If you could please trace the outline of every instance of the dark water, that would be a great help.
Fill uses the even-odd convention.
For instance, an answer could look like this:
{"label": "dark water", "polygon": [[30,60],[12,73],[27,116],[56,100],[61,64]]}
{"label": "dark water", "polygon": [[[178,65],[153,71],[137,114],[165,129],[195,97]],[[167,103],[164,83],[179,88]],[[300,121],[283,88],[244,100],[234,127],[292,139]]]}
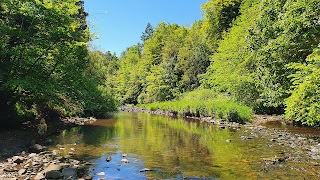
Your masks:
{"label": "dark water", "polygon": [[[97,179],[101,178],[112,179],[232,179],[315,179],[319,178],[319,166],[316,166],[317,160],[305,160],[303,161],[290,159],[286,162],[273,165],[267,165],[262,158],[278,157],[287,154],[291,156],[292,148],[272,143],[267,139],[262,137],[258,134],[252,135],[252,131],[245,128],[224,129],[205,123],[190,122],[180,119],[174,119],[166,117],[140,113],[126,113],[122,112],[109,119],[99,120],[93,124],[74,128],[69,131],[65,131],[56,139],[61,146],[61,151],[65,153],[72,151],[78,158],[82,158],[93,163],[90,169],[90,175]],[[153,171],[143,172],[139,171],[145,168],[151,169]],[[129,163],[121,162],[122,159],[127,159]],[[111,161],[107,162],[106,157],[111,157]],[[251,135],[254,138],[243,139]],[[122,157],[124,153],[128,156]]]}

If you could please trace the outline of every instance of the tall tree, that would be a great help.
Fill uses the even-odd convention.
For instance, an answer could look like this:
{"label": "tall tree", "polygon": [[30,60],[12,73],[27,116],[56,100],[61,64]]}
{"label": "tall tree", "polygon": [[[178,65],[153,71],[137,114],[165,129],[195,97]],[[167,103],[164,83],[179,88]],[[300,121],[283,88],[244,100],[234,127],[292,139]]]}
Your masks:
{"label": "tall tree", "polygon": [[154,31],[154,29],[150,23],[148,22],[144,32],[143,32],[141,36],[141,40],[144,42],[149,39],[152,35]]}
{"label": "tall tree", "polygon": [[209,45],[211,46],[212,50],[215,50],[218,46],[219,40],[221,39],[223,32],[227,31],[232,25],[232,21],[240,14],[239,12],[241,1],[242,0],[208,0],[208,2],[207,2],[201,6],[204,13],[205,20],[204,21],[203,30],[207,34],[209,41]]}
{"label": "tall tree", "polygon": [[203,25],[203,21],[199,21],[194,23],[186,36],[182,47],[179,49],[177,65],[175,70],[181,75],[180,85],[183,92],[192,90],[196,88],[200,85],[199,75],[205,73],[207,69],[210,64],[210,57],[212,53],[209,46],[208,47],[206,35],[201,29]]}
{"label": "tall tree", "polygon": [[140,78],[141,74],[140,75],[139,70],[140,68],[138,64],[141,58],[141,52],[140,45],[138,44],[131,47],[127,48],[127,50],[123,52],[120,58],[119,65],[119,69],[115,77],[116,83],[115,82],[116,91],[122,100],[123,103],[130,103],[137,104],[137,99],[142,90]]}

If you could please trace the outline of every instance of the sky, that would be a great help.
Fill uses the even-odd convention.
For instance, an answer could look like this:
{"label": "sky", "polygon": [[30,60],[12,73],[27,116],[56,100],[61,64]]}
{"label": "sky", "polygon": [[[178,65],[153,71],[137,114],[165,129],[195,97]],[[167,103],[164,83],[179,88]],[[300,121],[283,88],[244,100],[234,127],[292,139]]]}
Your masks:
{"label": "sky", "polygon": [[200,6],[208,1],[206,0],[84,0],[85,11],[90,14],[87,18],[87,23],[90,29],[90,32],[95,34],[95,38],[90,44],[93,49],[105,52],[109,51],[116,54],[118,56],[129,47],[134,45],[141,41],[140,37],[146,28],[148,22],[155,28],[160,22],[164,22],[172,24],[175,23],[181,26],[191,27],[191,26],[195,21],[203,19],[203,15]]}

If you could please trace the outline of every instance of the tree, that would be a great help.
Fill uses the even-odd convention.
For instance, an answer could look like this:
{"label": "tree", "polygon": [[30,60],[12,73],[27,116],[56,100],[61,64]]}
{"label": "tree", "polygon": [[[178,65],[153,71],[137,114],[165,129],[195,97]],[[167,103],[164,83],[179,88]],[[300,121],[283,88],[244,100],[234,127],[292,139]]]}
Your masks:
{"label": "tree", "polygon": [[222,39],[219,43],[219,46],[211,58],[211,64],[205,74],[201,75],[201,86],[215,90],[216,92],[231,95],[236,101],[256,108],[256,101],[258,94],[255,89],[255,85],[250,66],[249,57],[253,54],[248,47],[247,37],[255,22],[256,16],[252,16],[252,14],[259,14],[259,8],[261,4],[260,0],[254,1],[245,1],[241,4],[239,12],[240,15],[234,20],[232,26],[228,30],[228,32],[224,33]]}
{"label": "tree", "polygon": [[2,119],[6,122],[10,122],[16,119],[32,119],[36,116],[41,116],[56,117],[70,115],[83,115],[88,108],[88,104],[96,100],[84,95],[90,92],[96,92],[97,87],[95,82],[90,80],[84,73],[88,63],[88,50],[87,43],[89,40],[89,34],[85,20],[86,14],[84,10],[82,1],[76,0],[65,1],[61,0],[35,1],[31,1],[6,0],[0,2],[0,32],[2,35],[0,42],[0,74],[1,80],[0,85],[0,96],[3,97],[0,103]]}
{"label": "tree", "polygon": [[141,40],[144,42],[149,39],[152,35],[154,31],[154,30],[151,24],[149,23],[147,23],[147,25],[144,32],[143,32],[141,36]]}
{"label": "tree", "polygon": [[138,64],[141,58],[141,52],[140,45],[138,44],[131,47],[127,48],[127,50],[123,52],[121,58],[120,56],[119,69],[117,72],[115,79],[115,83],[116,91],[119,97],[122,101],[122,103],[137,104],[137,99],[139,95],[141,92],[141,84],[139,70],[137,69],[140,69]]}
{"label": "tree", "polygon": [[286,99],[286,117],[305,125],[314,126],[320,126],[320,50],[318,47],[313,53],[309,55],[307,59],[307,63],[292,63],[288,66],[293,69],[297,70],[295,74],[290,75],[291,80],[293,83],[292,89],[292,93],[289,98]]}
{"label": "tree", "polygon": [[200,86],[200,82],[198,76],[201,74],[205,73],[207,69],[210,64],[210,57],[212,54],[212,52],[207,44],[207,40],[205,34],[201,30],[203,24],[202,20],[194,23],[185,38],[183,45],[179,50],[178,55],[178,60],[175,69],[181,77],[181,79],[179,83],[183,92],[190,91],[195,89]]}
{"label": "tree", "polygon": [[239,9],[241,4],[241,0],[209,0],[209,1],[201,6],[204,14],[205,19],[204,21],[203,30],[207,34],[209,41],[210,41],[208,45],[210,45],[213,51],[217,48],[220,38],[221,39],[223,32],[227,31],[232,25],[232,21],[240,14]]}
{"label": "tree", "polygon": [[285,105],[284,100],[289,96],[290,88],[292,84],[287,77],[294,73],[295,69],[289,69],[285,66],[290,63],[304,63],[307,57],[319,43],[320,30],[319,25],[316,20],[319,16],[320,2],[316,0],[306,1],[301,1],[285,0],[283,1],[264,1],[260,9],[262,14],[255,22],[255,26],[252,28],[248,37],[249,41],[249,47],[253,52],[250,58],[252,62],[252,66],[250,67],[253,71],[253,76],[255,80],[256,87],[259,93],[259,97],[257,101],[266,112],[273,113],[283,113]]}

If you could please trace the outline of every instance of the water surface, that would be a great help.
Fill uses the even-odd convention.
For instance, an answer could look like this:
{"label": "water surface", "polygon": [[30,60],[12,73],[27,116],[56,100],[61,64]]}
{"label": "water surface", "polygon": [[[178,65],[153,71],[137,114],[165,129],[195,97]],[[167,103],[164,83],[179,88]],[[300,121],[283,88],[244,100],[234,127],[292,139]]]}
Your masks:
{"label": "water surface", "polygon": [[[286,155],[292,156],[294,151],[292,148],[272,142],[268,139],[243,127],[239,128],[228,128],[222,129],[217,126],[209,124],[142,113],[128,113],[122,112],[109,119],[99,120],[92,124],[74,128],[68,131],[65,131],[56,139],[66,153],[73,151],[77,157],[85,159],[93,163],[90,169],[90,175],[96,179],[100,178],[113,179],[181,179],[185,178],[194,179],[317,179],[319,176],[319,167],[315,165],[318,160],[308,161],[293,160],[289,158],[286,162],[273,165],[266,164],[263,158],[277,157]],[[147,172],[139,172],[145,168],[152,170]],[[127,159],[129,163],[121,162],[122,159]],[[111,162],[106,161],[107,157],[111,157]],[[122,154],[128,155],[122,158]]]}

